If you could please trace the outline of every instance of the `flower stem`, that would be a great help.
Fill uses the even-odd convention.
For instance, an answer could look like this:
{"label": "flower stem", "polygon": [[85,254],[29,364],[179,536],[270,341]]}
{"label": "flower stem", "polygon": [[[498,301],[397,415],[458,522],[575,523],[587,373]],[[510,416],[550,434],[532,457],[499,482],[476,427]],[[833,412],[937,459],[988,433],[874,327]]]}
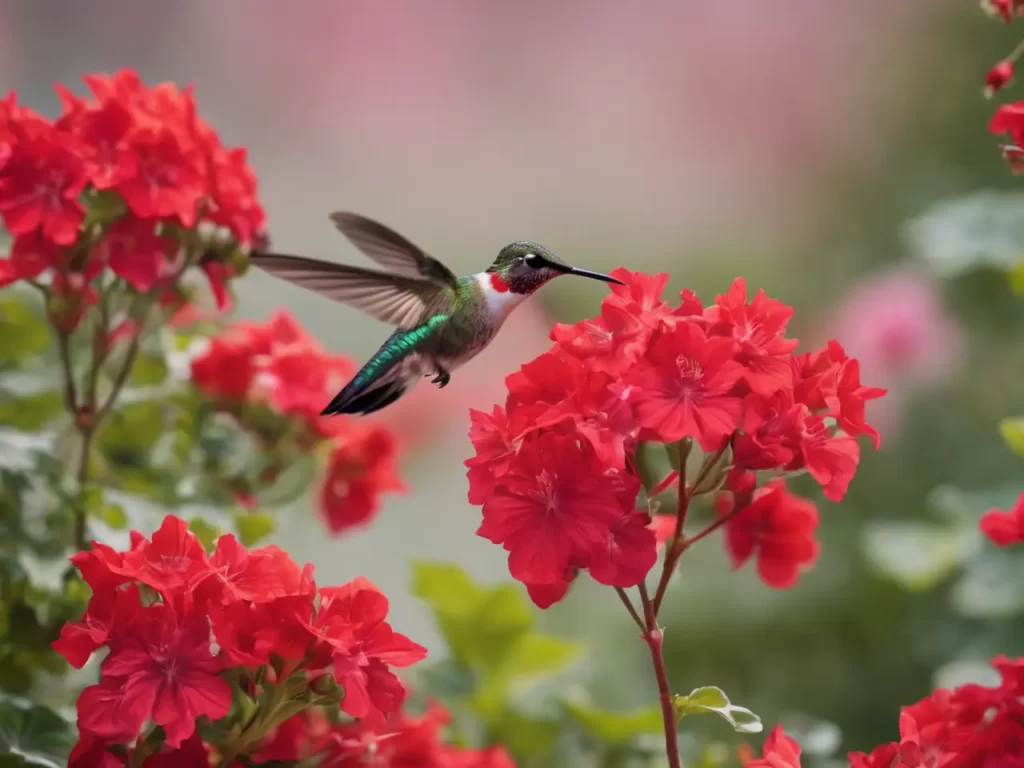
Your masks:
{"label": "flower stem", "polygon": [[625,590],[621,587],[615,587],[616,592],[629,613],[631,617],[641,630],[642,632],[646,632],[646,626],[644,622],[641,618]]}
{"label": "flower stem", "polygon": [[652,606],[655,617],[657,616],[670,580],[684,548],[684,530],[690,503],[690,497],[686,481],[686,468],[684,462],[680,467],[678,478],[677,511],[677,516],[674,534],[667,546],[662,571],[656,591]]}
{"label": "flower stem", "polygon": [[666,744],[666,752],[670,768],[683,768],[679,754],[677,724],[671,691],[664,659],[663,646],[664,632],[658,625],[654,605],[649,596],[645,583],[641,581],[638,586],[644,611],[645,630],[643,637],[649,648],[657,682],[663,718]]}

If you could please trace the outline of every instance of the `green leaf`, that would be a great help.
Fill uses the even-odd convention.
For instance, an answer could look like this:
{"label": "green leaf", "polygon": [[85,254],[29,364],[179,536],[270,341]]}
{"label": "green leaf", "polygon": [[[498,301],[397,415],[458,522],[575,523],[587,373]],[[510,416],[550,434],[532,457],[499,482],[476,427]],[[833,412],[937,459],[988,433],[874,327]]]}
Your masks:
{"label": "green leaf", "polygon": [[138,355],[132,367],[128,381],[129,386],[140,387],[156,386],[164,382],[168,373],[168,367],[163,355],[157,352]]}
{"label": "green leaf", "polygon": [[968,543],[959,532],[936,524],[920,521],[886,521],[867,524],[862,535],[862,548],[869,565],[876,573],[895,582],[909,591],[927,591],[943,583],[962,562],[969,552],[966,548]]}
{"label": "green leaf", "polygon": [[1024,559],[1009,550],[986,550],[983,555],[969,562],[961,578],[954,583],[950,596],[953,608],[960,616],[977,619],[1009,619],[1024,613],[1024,591],[1019,587],[1024,581]]}
{"label": "green leaf", "polygon": [[494,673],[518,640],[529,631],[533,623],[533,616],[520,589],[508,584],[487,590],[478,585],[458,566],[443,564],[419,562],[414,564],[413,593],[422,598],[432,607],[441,630],[455,658],[472,669],[485,673]]}
{"label": "green leaf", "polygon": [[677,719],[680,720],[688,715],[706,713],[714,713],[726,720],[739,733],[760,733],[763,727],[760,718],[748,709],[732,704],[722,689],[712,686],[696,688],[687,696],[674,696],[673,703]]}
{"label": "green leaf", "polygon": [[222,531],[202,518],[197,516],[192,518],[188,524],[188,529],[195,534],[206,550],[209,552],[215,549],[217,539],[222,535]]}
{"label": "green leaf", "polygon": [[538,633],[524,634],[498,663],[494,676],[500,679],[509,680],[546,675],[557,672],[582,655],[585,647],[581,644]]}
{"label": "green leaf", "polygon": [[453,615],[463,615],[473,610],[480,602],[484,593],[461,567],[452,564],[417,561],[413,563],[412,594],[428,603],[435,611]]}
{"label": "green leaf", "polygon": [[8,698],[0,698],[0,750],[21,756],[27,765],[61,766],[75,741],[75,737],[70,723],[49,708],[18,703]]}
{"label": "green leaf", "polygon": [[276,520],[267,512],[237,512],[233,515],[240,542],[247,547],[252,547],[272,533],[276,526]]}
{"label": "green leaf", "polygon": [[1020,262],[1020,243],[1024,241],[1024,196],[1019,192],[983,191],[933,204],[929,209],[905,225],[903,233],[912,252],[942,278],[952,278],[984,267],[1007,271]]}
{"label": "green leaf", "polygon": [[5,393],[0,401],[0,422],[23,431],[38,431],[64,412],[64,401],[62,395],[55,391],[44,391],[30,394],[15,394]]}
{"label": "green leaf", "polygon": [[1024,458],[1024,417],[1003,419],[999,424],[999,430],[1004,441],[1009,448],[1020,457]]}
{"label": "green leaf", "polygon": [[1024,260],[1020,260],[1016,264],[1009,272],[1009,279],[1011,290],[1016,296],[1024,296]]}
{"label": "green leaf", "polygon": [[46,349],[51,339],[51,330],[43,314],[30,304],[26,296],[13,295],[0,299],[0,367],[15,364],[27,359],[36,357]]}
{"label": "green leaf", "polygon": [[107,525],[116,530],[121,530],[128,526],[128,520],[126,512],[122,505],[114,503],[108,503],[103,505],[100,515],[103,520]]}
{"label": "green leaf", "polygon": [[580,702],[563,701],[563,705],[571,718],[580,725],[594,738],[601,742],[614,746],[627,746],[640,734],[661,734],[663,730],[663,717],[659,706],[646,707],[624,712],[617,712],[605,710]]}

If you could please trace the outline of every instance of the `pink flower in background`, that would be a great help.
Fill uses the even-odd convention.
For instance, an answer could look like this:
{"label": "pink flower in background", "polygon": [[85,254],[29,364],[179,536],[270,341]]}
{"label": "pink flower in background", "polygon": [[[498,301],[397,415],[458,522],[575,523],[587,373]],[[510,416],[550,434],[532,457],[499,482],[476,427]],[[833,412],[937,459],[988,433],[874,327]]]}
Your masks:
{"label": "pink flower in background", "polygon": [[901,266],[868,277],[856,284],[841,301],[827,330],[826,338],[842,338],[847,354],[860,360],[862,377],[887,388],[890,396],[868,407],[873,409],[872,420],[883,433],[898,430],[906,395],[917,389],[941,384],[955,375],[963,359],[965,333],[955,318],[943,306],[938,282],[926,275]]}

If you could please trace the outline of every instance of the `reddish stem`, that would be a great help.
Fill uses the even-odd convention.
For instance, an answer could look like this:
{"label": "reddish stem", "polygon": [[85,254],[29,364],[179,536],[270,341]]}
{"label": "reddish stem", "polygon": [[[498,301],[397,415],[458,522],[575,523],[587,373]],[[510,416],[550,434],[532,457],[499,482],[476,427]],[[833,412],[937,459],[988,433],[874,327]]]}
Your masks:
{"label": "reddish stem", "polygon": [[663,631],[658,625],[653,603],[650,599],[645,585],[642,581],[639,585],[646,627],[643,637],[649,648],[657,681],[662,711],[668,761],[670,768],[682,768],[678,744],[677,722],[663,652]]}

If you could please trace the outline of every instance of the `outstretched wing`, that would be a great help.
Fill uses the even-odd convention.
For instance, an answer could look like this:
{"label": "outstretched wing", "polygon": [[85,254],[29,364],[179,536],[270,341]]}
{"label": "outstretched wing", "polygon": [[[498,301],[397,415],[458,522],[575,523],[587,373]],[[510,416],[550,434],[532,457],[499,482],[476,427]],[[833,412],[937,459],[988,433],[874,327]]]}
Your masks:
{"label": "outstretched wing", "polygon": [[394,274],[413,279],[423,279],[450,286],[454,289],[457,284],[457,277],[444,265],[386,226],[357,214],[345,212],[330,213],[330,218],[338,230],[348,238],[359,250]]}
{"label": "outstretched wing", "polygon": [[296,256],[277,254],[253,254],[252,263],[272,275],[363,311],[381,321],[405,329],[414,328],[436,313],[448,310],[455,301],[455,288],[422,278],[414,278]]}

